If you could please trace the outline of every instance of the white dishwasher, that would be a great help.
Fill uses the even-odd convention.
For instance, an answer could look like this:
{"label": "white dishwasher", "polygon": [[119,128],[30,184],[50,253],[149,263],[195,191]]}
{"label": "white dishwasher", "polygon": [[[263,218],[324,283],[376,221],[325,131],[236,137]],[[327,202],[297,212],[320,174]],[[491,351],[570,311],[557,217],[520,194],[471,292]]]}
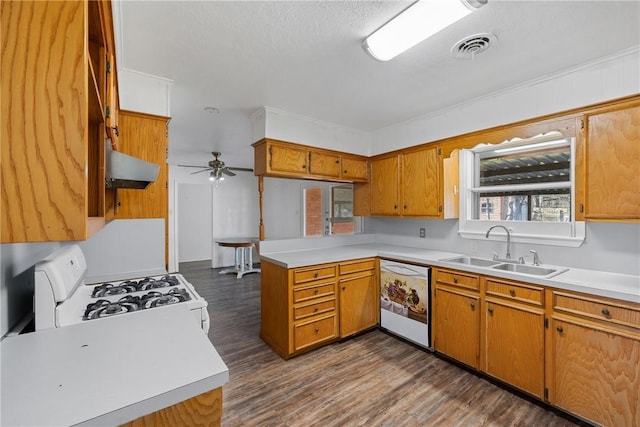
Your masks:
{"label": "white dishwasher", "polygon": [[390,332],[425,348],[431,348],[430,331],[430,267],[403,263],[382,259],[380,265],[381,327]]}

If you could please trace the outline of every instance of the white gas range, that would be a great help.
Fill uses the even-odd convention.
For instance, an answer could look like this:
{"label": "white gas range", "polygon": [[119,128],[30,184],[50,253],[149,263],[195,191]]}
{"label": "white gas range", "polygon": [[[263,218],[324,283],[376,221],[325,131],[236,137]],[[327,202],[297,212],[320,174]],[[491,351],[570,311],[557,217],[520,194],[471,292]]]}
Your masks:
{"label": "white gas range", "polygon": [[87,264],[81,248],[77,245],[71,245],[63,248],[36,264],[35,269],[35,281],[34,306],[36,330],[66,326],[86,321],[92,321],[142,310],[160,310],[172,304],[187,304],[194,318],[207,334],[211,322],[207,310],[208,303],[198,295],[192,285],[181,274],[173,274],[132,279],[99,284],[86,285],[84,279],[87,273]]}

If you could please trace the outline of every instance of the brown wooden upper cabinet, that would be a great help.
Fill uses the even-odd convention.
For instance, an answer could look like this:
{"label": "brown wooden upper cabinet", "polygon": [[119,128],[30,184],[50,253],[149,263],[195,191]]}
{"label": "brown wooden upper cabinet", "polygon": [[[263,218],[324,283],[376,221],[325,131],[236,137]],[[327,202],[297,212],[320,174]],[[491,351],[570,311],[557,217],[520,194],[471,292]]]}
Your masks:
{"label": "brown wooden upper cabinet", "polygon": [[440,148],[436,146],[428,146],[415,149],[405,150],[401,152],[376,158],[371,163],[371,215],[438,217],[442,214],[440,175]]}
{"label": "brown wooden upper cabinet", "polygon": [[640,217],[640,175],[639,171],[640,159],[640,100],[635,100],[585,114],[581,122],[582,134],[578,139],[577,185],[576,194],[577,217],[584,220],[599,221],[637,221]]}
{"label": "brown wooden upper cabinet", "polygon": [[254,174],[258,176],[264,176],[337,181],[358,182],[367,182],[368,176],[367,157],[315,148],[288,142],[266,139],[253,143],[254,151]]}
{"label": "brown wooden upper cabinet", "polygon": [[2,109],[0,123],[2,142],[2,201],[0,237],[3,243],[85,240],[101,228],[113,214],[114,191],[105,189],[105,153],[106,125],[105,108],[108,89],[107,63],[113,52],[111,5],[109,1],[74,0],[62,2],[0,2],[2,20],[2,104],[11,107]]}

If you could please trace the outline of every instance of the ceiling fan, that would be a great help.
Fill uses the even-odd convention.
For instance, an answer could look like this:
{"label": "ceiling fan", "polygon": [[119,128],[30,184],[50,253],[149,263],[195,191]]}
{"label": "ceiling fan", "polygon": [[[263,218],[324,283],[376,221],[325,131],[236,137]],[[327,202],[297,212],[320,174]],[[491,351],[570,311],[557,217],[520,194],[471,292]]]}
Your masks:
{"label": "ceiling fan", "polygon": [[249,168],[231,167],[227,167],[224,162],[217,158],[222,155],[219,151],[210,153],[214,156],[214,160],[209,161],[207,166],[183,165],[177,165],[181,167],[199,168],[203,170],[194,172],[191,174],[195,174],[207,171],[210,171],[209,180],[214,181],[220,181],[224,180],[223,174],[229,176],[233,176],[237,175],[233,171],[242,171],[253,172],[253,169]]}

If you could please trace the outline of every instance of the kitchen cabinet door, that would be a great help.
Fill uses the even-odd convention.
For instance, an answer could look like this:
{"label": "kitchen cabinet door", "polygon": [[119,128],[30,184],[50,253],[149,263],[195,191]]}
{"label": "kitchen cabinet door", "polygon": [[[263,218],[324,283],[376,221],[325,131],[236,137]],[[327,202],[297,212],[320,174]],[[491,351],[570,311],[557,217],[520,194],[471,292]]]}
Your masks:
{"label": "kitchen cabinet door", "polygon": [[309,159],[309,173],[315,175],[320,175],[328,177],[338,178],[340,177],[341,163],[340,155],[327,154],[319,152],[310,151],[308,155]]}
{"label": "kitchen cabinet door", "polygon": [[549,399],[551,404],[594,423],[606,426],[640,426],[640,339],[637,335],[575,319],[563,318],[552,318],[550,332],[551,358],[548,369],[550,374]]}
{"label": "kitchen cabinet door", "polygon": [[484,316],[483,368],[484,372],[522,390],[542,399],[544,395],[544,311],[536,308],[511,303],[495,299],[487,299],[485,303]]}
{"label": "kitchen cabinet door", "polygon": [[584,122],[583,146],[578,148],[577,154],[584,157],[578,161],[582,170],[578,169],[577,192],[578,219],[594,220],[635,221],[640,220],[640,174],[637,169],[640,162],[640,103],[636,101],[630,105],[625,105],[599,113],[585,115]]}
{"label": "kitchen cabinet door", "polygon": [[375,271],[371,270],[363,274],[352,275],[346,278],[340,278],[339,284],[340,306],[340,337],[343,338],[365,330],[374,326],[378,323],[379,311],[378,305],[379,295]]}
{"label": "kitchen cabinet door", "polygon": [[432,325],[433,343],[435,350],[467,365],[474,368],[478,368],[480,320],[480,300],[479,296],[448,287],[443,287],[436,284],[433,294],[434,298],[432,302],[433,312]]}
{"label": "kitchen cabinet door", "polygon": [[372,160],[371,165],[370,194],[370,207],[372,215],[385,215],[396,216],[401,212],[398,205],[399,201],[399,158],[397,154],[393,156]]}
{"label": "kitchen cabinet door", "polygon": [[108,36],[107,32],[112,26],[109,2],[90,2],[77,0],[60,2],[0,2],[2,53],[2,80],[0,121],[2,170],[2,196],[3,206],[0,210],[0,235],[3,243],[85,240],[103,227],[111,198],[105,199],[105,116],[103,108],[106,88],[106,58],[104,54]]}
{"label": "kitchen cabinet door", "polygon": [[402,154],[401,192],[402,198],[402,215],[411,216],[421,216],[438,217],[441,211],[439,177],[439,147],[435,146],[421,149],[418,151],[406,152]]}
{"label": "kitchen cabinet door", "polygon": [[341,175],[342,179],[351,180],[355,182],[366,182],[368,179],[368,161],[365,159],[342,156],[342,166]]}
{"label": "kitchen cabinet door", "polygon": [[284,146],[276,144],[270,144],[268,149],[269,155],[269,167],[270,171],[278,172],[302,174],[308,174],[308,169],[307,160],[308,154],[308,150],[288,146]]}

